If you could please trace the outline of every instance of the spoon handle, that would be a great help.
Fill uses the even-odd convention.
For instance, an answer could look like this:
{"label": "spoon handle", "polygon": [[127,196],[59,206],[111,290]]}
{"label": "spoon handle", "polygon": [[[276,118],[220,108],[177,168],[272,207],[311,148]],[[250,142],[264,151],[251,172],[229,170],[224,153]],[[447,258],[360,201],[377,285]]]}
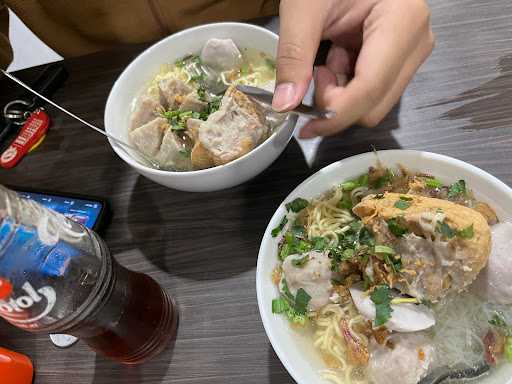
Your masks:
{"label": "spoon handle", "polygon": [[34,90],[16,77],[9,73],[1,69],[0,70],[6,77],[7,77],[21,86],[49,104],[53,106],[66,114],[82,123],[97,132],[107,137],[122,147],[124,147],[134,151],[146,161],[148,162],[156,168],[160,168],[159,165],[142,153],[135,147],[113,136],[101,129],[93,125],[74,114],[59,105],[41,94]]}
{"label": "spoon handle", "polygon": [[419,384],[439,384],[443,383],[446,379],[473,379],[481,376],[489,371],[490,367],[487,363],[482,361],[474,367],[456,368],[457,367],[452,368],[445,366],[438,369],[427,375],[427,376],[420,380]]}
{"label": "spoon handle", "polygon": [[[257,87],[242,85],[237,85],[237,89],[243,93],[265,104],[270,106],[272,105],[273,93]],[[335,116],[337,113],[330,111],[319,110],[314,107],[300,103],[296,108],[288,112],[295,113],[308,117],[312,118],[316,118],[329,119]]]}

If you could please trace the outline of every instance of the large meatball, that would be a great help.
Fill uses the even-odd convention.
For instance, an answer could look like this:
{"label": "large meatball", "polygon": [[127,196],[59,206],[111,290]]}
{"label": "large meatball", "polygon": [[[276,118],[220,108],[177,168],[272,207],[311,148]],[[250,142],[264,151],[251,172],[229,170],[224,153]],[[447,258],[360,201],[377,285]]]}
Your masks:
{"label": "large meatball", "polygon": [[486,267],[480,273],[472,287],[473,292],[474,292],[485,300],[494,303],[508,305],[512,304],[512,222],[503,222],[495,225],[491,227],[492,239],[492,247],[490,256]]}
{"label": "large meatball", "polygon": [[[486,263],[490,253],[491,243],[490,228],[485,218],[477,211],[445,200],[414,195],[408,195],[393,193],[386,193],[382,196],[368,196],[352,209],[375,234],[378,242],[392,246],[401,257],[402,265],[397,286],[403,291],[413,296],[435,302],[450,292],[459,292],[472,283]],[[408,233],[393,233],[389,226],[390,220],[398,222]]]}
{"label": "large meatball", "polygon": [[[393,334],[388,340],[387,345],[380,345],[373,341],[370,345],[370,357],[367,371],[369,382],[373,384],[417,384],[427,374],[434,357],[434,348],[422,334]],[[392,350],[389,346],[393,346]]]}
{"label": "large meatball", "polygon": [[[314,311],[319,309],[328,303],[333,290],[331,282],[332,277],[331,262],[326,253],[312,251],[305,255],[291,255],[286,258],[282,265],[284,276],[290,291],[294,296],[301,287],[312,297],[307,308]],[[308,262],[299,265],[293,262],[306,257]]]}

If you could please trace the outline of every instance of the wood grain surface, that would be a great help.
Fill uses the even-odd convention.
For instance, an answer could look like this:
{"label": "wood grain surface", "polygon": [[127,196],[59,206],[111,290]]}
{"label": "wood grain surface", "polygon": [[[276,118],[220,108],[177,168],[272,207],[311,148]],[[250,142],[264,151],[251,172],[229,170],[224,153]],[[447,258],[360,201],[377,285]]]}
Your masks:
{"label": "wood grain surface", "polygon": [[[116,156],[103,138],[55,110],[49,109],[54,124],[45,142],[12,171],[0,170],[0,183],[108,197],[115,215],[104,237],[117,259],[126,267],[150,274],[174,296],[179,305],[180,322],[176,343],[152,362],[136,368],[123,367],[97,356],[81,343],[66,350],[59,350],[52,346],[46,336],[26,333],[0,322],[0,345],[28,354],[36,364],[35,384],[202,383],[288,383],[292,380],[277,358],[264,332],[258,312],[255,289],[255,267],[260,240],[267,223],[277,206],[296,185],[323,166],[352,155],[371,150],[372,144],[378,149],[406,148],[432,151],[456,157],[480,167],[512,186],[512,3],[508,0],[431,0],[432,21],[437,43],[434,53],[416,76],[400,103],[380,126],[372,130],[354,127],[339,136],[323,140],[311,169],[307,164],[297,143],[293,140],[279,159],[263,173],[248,183],[225,191],[203,194],[187,193],[166,189],[138,175]],[[105,101],[113,82],[123,69],[145,46],[133,46],[65,61],[71,76],[66,85],[55,95],[55,100],[89,121],[102,126]],[[3,78],[0,82],[0,106],[14,98],[20,91]],[[17,73],[25,80],[33,79],[41,69],[35,68]]]}

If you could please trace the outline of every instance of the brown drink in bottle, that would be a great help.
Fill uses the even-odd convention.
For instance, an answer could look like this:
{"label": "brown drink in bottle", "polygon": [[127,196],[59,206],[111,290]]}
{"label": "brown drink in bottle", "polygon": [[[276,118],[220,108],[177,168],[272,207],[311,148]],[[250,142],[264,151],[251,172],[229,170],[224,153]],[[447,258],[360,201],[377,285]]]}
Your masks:
{"label": "brown drink in bottle", "polygon": [[176,331],[178,317],[173,300],[168,295],[152,278],[146,275],[128,270],[111,258],[112,271],[109,282],[99,296],[96,304],[80,318],[77,324],[63,331],[78,337],[86,343],[97,352],[110,358],[126,364],[139,364],[151,358],[160,352],[166,347]]}
{"label": "brown drink in bottle", "polygon": [[0,187],[0,278],[9,288],[8,295],[0,298],[0,316],[15,326],[31,332],[64,333],[79,337],[98,353],[125,364],[136,364],[147,360],[163,350],[175,334],[178,314],[172,300],[162,288],[149,276],[128,270],[117,263],[112,257],[103,240],[90,230],[32,201],[21,199],[13,192]]}

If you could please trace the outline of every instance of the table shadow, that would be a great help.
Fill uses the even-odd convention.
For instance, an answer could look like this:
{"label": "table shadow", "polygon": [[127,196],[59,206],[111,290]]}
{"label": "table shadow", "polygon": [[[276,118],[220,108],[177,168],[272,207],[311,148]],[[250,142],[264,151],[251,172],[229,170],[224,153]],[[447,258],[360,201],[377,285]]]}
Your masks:
{"label": "table shadow", "polygon": [[400,148],[390,132],[398,126],[399,107],[397,105],[379,127],[372,129],[354,127],[337,136],[326,138],[321,143],[312,168],[309,167],[298,143],[292,139],[279,158],[261,174],[239,186],[221,191],[206,193],[193,193],[170,190],[143,177],[138,178],[131,194],[126,222],[132,237],[132,244],[139,248],[150,263],[168,273],[197,280],[223,279],[242,273],[255,267],[261,238],[271,217],[284,198],[300,183],[319,169],[333,162],[356,154],[378,149]]}
{"label": "table shadow", "polygon": [[151,360],[140,365],[132,366],[123,365],[96,354],[94,374],[91,384],[138,384],[142,382],[150,381],[155,384],[162,382],[166,375],[172,361],[176,339],[173,338],[165,350]]}
{"label": "table shadow", "polygon": [[394,137],[392,132],[400,127],[399,121],[400,103],[398,103],[378,126],[373,128],[367,128],[355,125],[337,135],[324,138],[321,142],[318,149],[317,154],[312,164],[314,172],[334,162],[356,155],[375,150],[401,149],[401,147]]}
{"label": "table shadow", "polygon": [[[206,193],[193,193],[170,190],[142,177],[138,177],[131,196],[126,220],[133,245],[140,249],[148,261],[161,270],[171,274],[198,280],[223,279],[242,273],[255,267],[261,237],[270,217],[279,203],[289,191],[290,186],[298,183],[309,170],[297,142],[292,141],[279,158],[265,171],[254,179],[239,186],[221,191]],[[291,182],[283,182],[279,172],[287,172],[286,180]],[[279,164],[288,164],[285,169]]]}
{"label": "table shadow", "polygon": [[285,384],[294,383],[293,379],[284,366],[281,362],[274,350],[271,344],[269,342],[267,350],[267,355],[268,379],[269,384]]}

